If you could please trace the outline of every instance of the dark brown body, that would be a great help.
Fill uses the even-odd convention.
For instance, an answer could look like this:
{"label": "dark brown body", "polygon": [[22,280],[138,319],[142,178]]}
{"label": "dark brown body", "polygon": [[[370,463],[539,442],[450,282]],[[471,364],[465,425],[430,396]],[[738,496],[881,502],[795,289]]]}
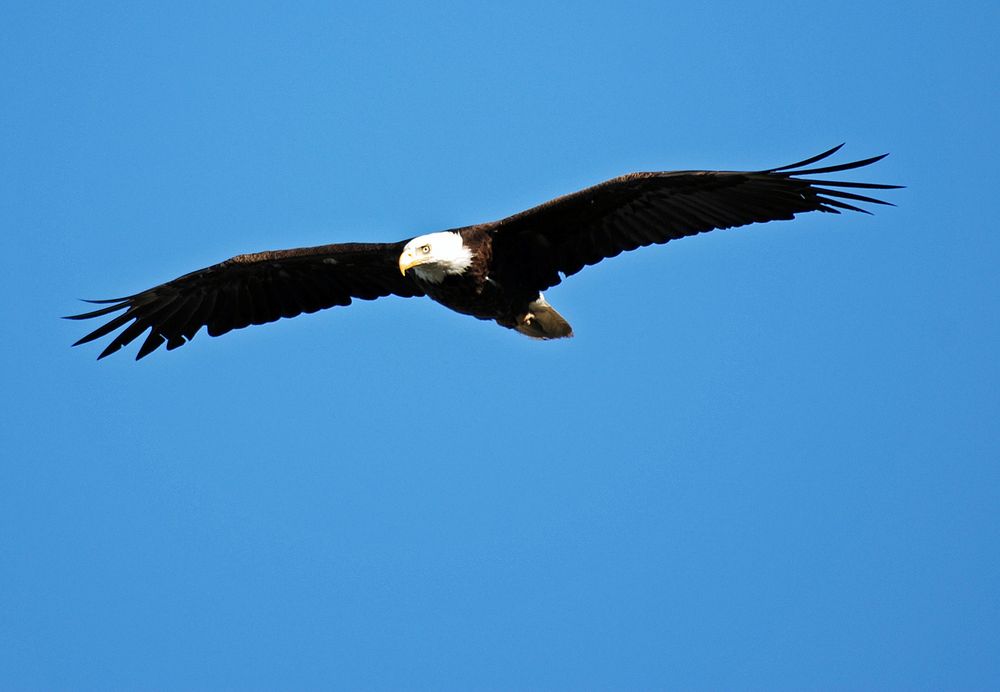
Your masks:
{"label": "dark brown body", "polygon": [[472,263],[463,273],[446,276],[440,283],[423,280],[415,273],[412,278],[418,287],[430,298],[454,311],[484,320],[488,320],[535,338],[548,339],[572,336],[572,328],[566,320],[547,304],[539,291],[524,281],[516,259],[494,252],[495,242],[492,223],[455,230],[461,237],[463,245],[472,251]]}
{"label": "dark brown body", "polygon": [[450,275],[439,283],[424,280],[415,272],[409,276],[428,297],[457,312],[485,320],[495,320],[515,312],[519,303],[524,309],[529,301],[520,296],[509,295],[498,275],[498,268],[494,268],[492,277],[490,271],[493,260],[493,240],[488,232],[477,226],[456,230],[461,236],[464,244],[472,250],[473,256],[472,264],[462,274]]}

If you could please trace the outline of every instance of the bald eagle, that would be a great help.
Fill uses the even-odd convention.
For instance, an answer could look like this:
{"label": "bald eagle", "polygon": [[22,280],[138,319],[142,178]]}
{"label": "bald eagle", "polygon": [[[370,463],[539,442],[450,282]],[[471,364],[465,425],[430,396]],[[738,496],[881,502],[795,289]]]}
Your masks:
{"label": "bald eagle", "polygon": [[882,160],[883,155],[843,164],[806,168],[838,151],[842,145],[792,165],[750,172],[700,170],[633,173],[613,179],[497,221],[426,234],[393,243],[345,243],[240,255],[127,297],[89,302],[106,306],[66,318],[80,321],[120,313],[73,344],[84,344],[123,328],[100,354],[99,359],[116,352],[149,330],[135,358],[141,359],[165,343],[168,351],[184,345],[205,325],[210,336],[336,306],[347,306],[355,299],[370,300],[389,295],[405,297],[426,296],[455,311],[497,324],[541,340],[573,336],[569,323],[545,300],[542,292],[588,266],[630,250],[704,232],[776,220],[788,220],[803,212],[868,211],[850,203],[890,204],[849,190],[892,189],[895,185],[825,180],[805,177],[860,168]]}

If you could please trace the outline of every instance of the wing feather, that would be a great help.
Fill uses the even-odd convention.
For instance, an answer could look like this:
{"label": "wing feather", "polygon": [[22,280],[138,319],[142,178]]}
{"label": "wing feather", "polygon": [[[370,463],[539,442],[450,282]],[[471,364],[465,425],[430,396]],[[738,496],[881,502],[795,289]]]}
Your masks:
{"label": "wing feather", "polygon": [[533,289],[544,290],[589,265],[647,244],[657,244],[707,231],[738,227],[752,223],[791,219],[798,214],[813,211],[836,213],[842,211],[871,212],[850,202],[885,205],[889,202],[843,189],[886,190],[901,187],[894,185],[801,177],[853,170],[881,161],[886,154],[840,164],[808,167],[835,154],[843,145],[838,146],[794,164],[758,171],[722,171],[700,170],[637,173],[626,175],[548,202],[492,224],[494,258],[501,269]]}
{"label": "wing feather", "polygon": [[406,240],[398,243],[365,244],[350,243],[241,255],[127,297],[109,300],[89,301],[104,307],[67,318],[77,320],[105,317],[123,311],[77,341],[75,346],[96,340],[124,327],[98,356],[103,358],[121,349],[149,330],[135,357],[141,359],[165,344],[170,351],[188,342],[204,327],[210,336],[218,336],[234,330],[335,306],[349,305],[354,298],[368,300],[390,295],[409,297],[423,295],[422,291],[398,271],[398,257]]}

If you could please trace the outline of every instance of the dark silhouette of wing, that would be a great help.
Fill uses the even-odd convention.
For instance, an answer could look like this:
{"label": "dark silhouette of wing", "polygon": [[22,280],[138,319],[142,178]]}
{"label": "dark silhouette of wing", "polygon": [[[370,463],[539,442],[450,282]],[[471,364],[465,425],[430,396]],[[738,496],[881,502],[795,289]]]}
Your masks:
{"label": "dark silhouette of wing", "polygon": [[331,307],[349,305],[354,298],[368,300],[390,295],[409,297],[423,295],[422,291],[399,272],[398,258],[406,241],[396,243],[372,244],[349,243],[240,255],[210,267],[193,272],[131,296],[109,300],[87,301],[107,305],[91,312],[67,317],[76,320],[101,317],[124,311],[74,344],[78,345],[100,338],[128,324],[100,354],[99,360],[115,352],[150,330],[138,352],[137,361],[165,343],[170,351],[192,339],[203,325],[210,336],[218,336],[233,330]]}
{"label": "dark silhouette of wing", "polygon": [[813,211],[838,213],[842,210],[868,212],[851,203],[890,204],[849,189],[893,189],[901,186],[815,179],[807,176],[845,171],[873,164],[887,155],[831,166],[806,168],[838,151],[843,145],[792,165],[754,172],[722,171],[682,171],[633,173],[551,201],[492,224],[494,259],[506,270],[539,291],[560,283],[560,274],[567,276],[622,252],[716,229],[725,229],[757,222],[792,219],[796,214]]}

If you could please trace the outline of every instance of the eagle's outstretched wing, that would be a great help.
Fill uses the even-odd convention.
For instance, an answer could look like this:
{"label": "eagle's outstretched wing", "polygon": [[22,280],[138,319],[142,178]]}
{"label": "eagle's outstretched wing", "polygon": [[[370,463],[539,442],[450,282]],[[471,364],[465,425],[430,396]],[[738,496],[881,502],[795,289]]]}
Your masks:
{"label": "eagle's outstretched wing", "polygon": [[223,262],[188,274],[131,296],[110,300],[88,301],[108,305],[94,311],[67,317],[76,320],[101,317],[123,311],[73,345],[87,343],[127,325],[100,354],[102,358],[124,347],[149,329],[149,333],[138,352],[137,361],[166,343],[168,351],[183,345],[205,325],[209,335],[216,336],[254,324],[261,324],[338,305],[349,305],[353,299],[369,300],[390,295],[409,297],[423,295],[422,291],[398,270],[398,258],[405,242],[374,244],[349,243],[239,255]]}
{"label": "eagle's outstretched wing", "polygon": [[803,177],[861,168],[881,160],[885,155],[842,164],[812,168],[807,167],[837,152],[842,145],[792,165],[759,171],[683,171],[635,173],[615,178],[587,189],[555,199],[492,224],[494,258],[509,272],[539,291],[558,284],[563,276],[573,275],[584,267],[630,250],[712,230],[730,228],[757,222],[792,219],[795,214],[811,211],[836,212],[843,210],[868,212],[851,203],[890,204],[849,190],[890,189],[901,186],[855,182],[834,181]]}

